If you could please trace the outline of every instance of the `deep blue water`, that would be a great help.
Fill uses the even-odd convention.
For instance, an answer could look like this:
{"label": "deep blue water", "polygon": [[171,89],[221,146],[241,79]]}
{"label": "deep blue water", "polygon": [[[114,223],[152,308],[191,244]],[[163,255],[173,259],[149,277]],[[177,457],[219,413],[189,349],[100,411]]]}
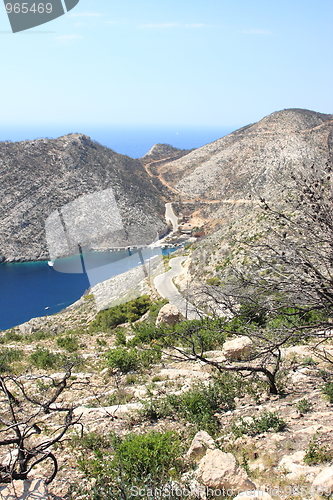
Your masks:
{"label": "deep blue water", "polygon": [[[135,250],[129,257],[128,252],[93,252],[83,256],[86,269],[86,273],[78,273],[74,272],[80,265],[80,255],[56,261],[54,267],[50,267],[46,261],[40,262],[0,264],[0,285],[1,295],[0,330],[4,330],[25,322],[32,318],[56,313],[78,300],[88,288],[115,275],[122,273],[144,261],[161,251],[149,249],[142,251],[141,257]],[[174,249],[163,250],[164,255]]]}
{"label": "deep blue water", "polygon": [[[29,263],[0,264],[1,309],[0,316],[0,329],[4,330],[27,321],[33,317],[56,313],[77,300],[82,296],[83,292],[89,288],[89,282],[86,274],[68,274],[56,272],[45,262]],[[46,311],[46,307],[51,308]]]}
{"label": "deep blue water", "polygon": [[214,141],[230,133],[240,127],[217,126],[211,127],[190,127],[178,126],[158,127],[110,126],[100,127],[94,126],[73,124],[75,125],[57,126],[51,125],[15,128],[7,126],[5,129],[0,127],[0,141],[9,140],[15,141],[30,140],[43,137],[55,138],[65,134],[78,132],[89,136],[93,139],[114,150],[118,153],[130,156],[134,158],[141,158],[155,143],[165,143],[181,149],[188,149],[197,148]]}
{"label": "deep blue water", "polygon": [[[0,264],[0,288],[1,292],[0,311],[0,330],[7,329],[27,321],[33,317],[56,313],[79,299],[90,286],[97,282],[124,271],[124,266],[133,266],[137,264],[133,261],[128,263],[128,259],[120,259],[108,267],[102,258],[110,259],[110,254],[104,257],[99,252],[98,257],[102,264],[89,273],[89,280],[87,274],[57,272],[45,262],[14,264]],[[0,140],[7,140],[18,141],[43,137],[56,137],[73,132],[79,132],[88,135],[95,140],[119,153],[138,158],[143,156],[155,143],[166,143],[182,149],[188,149],[197,148],[214,141],[235,130],[238,127],[192,127],[176,126],[170,127],[136,127],[114,126],[100,127],[75,124],[71,126],[57,126],[51,125],[0,129]],[[64,266],[73,269],[75,265],[75,257],[64,262]],[[89,259],[95,260],[96,256],[90,255]],[[106,268],[110,276],[105,276]],[[113,254],[112,259],[118,258]]]}

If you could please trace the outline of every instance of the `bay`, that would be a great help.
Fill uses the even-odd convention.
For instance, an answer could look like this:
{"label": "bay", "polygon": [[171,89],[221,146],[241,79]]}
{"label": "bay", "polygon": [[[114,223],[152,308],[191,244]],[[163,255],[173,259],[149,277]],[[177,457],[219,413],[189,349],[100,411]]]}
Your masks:
{"label": "bay", "polygon": [[[0,318],[0,330],[4,330],[25,322],[32,318],[58,312],[78,300],[90,286],[92,280],[95,282],[104,280],[105,271],[98,271],[98,266],[88,275],[84,273],[58,272],[44,261],[14,264],[0,264],[0,279],[1,295]],[[27,126],[0,129],[0,140],[7,140],[18,141],[43,137],[55,137],[78,131],[87,135],[119,153],[136,158],[142,157],[155,143],[166,143],[181,149],[197,148],[214,141],[233,131],[238,127],[217,126],[213,127],[169,126],[160,127],[138,126],[120,126],[110,125],[101,127],[94,125],[74,125],[61,125]],[[118,265],[113,264],[109,270],[110,276],[123,272],[124,261],[121,255],[111,257],[118,261]],[[65,267],[75,269],[78,262],[79,256],[63,261]],[[111,255],[103,256],[98,252],[98,256],[90,255],[91,261],[109,259]]]}
{"label": "bay", "polygon": [[[34,317],[38,317],[57,313],[79,299],[90,286],[135,267],[160,252],[160,250],[148,249],[143,251],[141,255],[136,251],[131,252],[131,256],[127,251],[105,252],[92,252],[88,254],[83,254],[84,261],[87,266],[86,272],[82,273],[71,272],[80,266],[80,255],[55,261],[54,267],[49,266],[47,261],[22,263],[8,263],[0,264],[0,285],[1,293],[0,330],[5,330],[11,328],[27,321]],[[176,249],[163,249],[163,255]]]}

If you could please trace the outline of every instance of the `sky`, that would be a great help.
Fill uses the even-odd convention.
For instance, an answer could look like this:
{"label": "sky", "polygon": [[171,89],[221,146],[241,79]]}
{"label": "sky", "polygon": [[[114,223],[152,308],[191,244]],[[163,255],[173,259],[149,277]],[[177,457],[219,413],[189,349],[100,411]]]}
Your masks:
{"label": "sky", "polygon": [[304,108],[326,113],[333,113],[333,2],[329,0],[281,0],[274,2],[258,0],[80,0],[79,4],[64,16],[37,28],[13,34],[4,7],[0,6],[1,74],[0,139],[7,139],[14,129],[33,130],[46,136],[53,132],[85,131],[85,127],[217,127],[236,128],[254,122],[275,111],[287,108]]}

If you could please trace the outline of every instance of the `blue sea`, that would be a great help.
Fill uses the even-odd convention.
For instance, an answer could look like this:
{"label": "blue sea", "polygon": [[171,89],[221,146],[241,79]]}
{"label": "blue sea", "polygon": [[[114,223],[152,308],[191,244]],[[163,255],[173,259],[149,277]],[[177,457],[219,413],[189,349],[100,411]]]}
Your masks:
{"label": "blue sea", "polygon": [[159,143],[168,144],[181,149],[188,149],[197,148],[214,141],[230,133],[243,125],[231,127],[225,126],[203,127],[194,126],[190,127],[186,127],[182,125],[164,127],[158,126],[154,127],[144,126],[140,127],[134,126],[110,126],[100,127],[94,126],[73,124],[73,125],[62,126],[46,125],[42,127],[33,126],[17,128],[12,127],[0,128],[0,141],[10,140],[15,141],[32,140],[38,138],[54,138],[71,133],[82,133],[89,136],[103,145],[108,147],[121,154],[127,155],[133,158],[141,158],[155,144]]}
{"label": "blue sea", "polygon": [[[1,293],[0,330],[4,330],[25,322],[32,318],[56,313],[78,300],[89,287],[94,284],[89,281],[87,274],[58,272],[46,262],[31,262],[27,263],[0,264],[0,287]],[[181,149],[188,149],[197,148],[214,141],[235,130],[238,127],[211,127],[207,128],[175,126],[171,127],[92,127],[83,126],[63,127],[46,126],[42,128],[12,128],[0,129],[0,141],[7,140],[18,141],[43,137],[57,137],[72,132],[79,132],[88,135],[93,139],[121,154],[137,158],[142,157],[155,143],[165,143]],[[137,260],[136,256],[129,262],[122,253],[104,255],[98,252],[97,258],[101,263],[95,267],[104,266],[107,261],[119,262],[111,266],[110,276],[124,271],[124,265],[134,267]],[[64,263],[69,267],[75,268],[75,263],[69,259]],[[100,275],[100,282],[107,277]],[[70,259],[79,259],[79,257],[74,257]]]}
{"label": "blue sea", "polygon": [[[148,249],[142,251],[140,256],[136,250],[130,253],[126,251],[108,252],[92,252],[88,254],[83,254],[82,258],[85,264],[89,263],[89,270],[83,273],[74,273],[73,270],[80,268],[81,257],[79,255],[55,261],[54,267],[49,266],[47,261],[23,263],[10,263],[0,264],[0,288],[2,292],[1,301],[0,330],[4,330],[25,322],[32,318],[56,313],[69,306],[77,300],[92,286],[111,277],[124,272],[139,265],[143,261],[147,263],[149,258],[160,253],[159,249]],[[176,249],[163,249],[163,255]]]}

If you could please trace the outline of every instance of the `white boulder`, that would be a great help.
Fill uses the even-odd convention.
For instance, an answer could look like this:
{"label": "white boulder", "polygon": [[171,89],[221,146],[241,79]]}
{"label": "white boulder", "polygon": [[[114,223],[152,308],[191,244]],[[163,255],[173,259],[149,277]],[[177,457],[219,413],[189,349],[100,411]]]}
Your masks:
{"label": "white boulder", "polygon": [[245,470],[237,465],[236,460],[233,454],[223,452],[217,448],[213,450],[207,450],[205,456],[201,459],[197,473],[197,480],[203,485],[215,490],[223,490],[237,492],[256,489],[255,485],[249,478]]}
{"label": "white boulder", "polygon": [[230,341],[226,341],[223,345],[222,352],[226,359],[231,360],[240,360],[247,357],[251,352],[253,344],[252,340],[246,336],[241,336]]}
{"label": "white boulder", "polygon": [[316,493],[321,495],[330,496],[333,492],[333,466],[331,466],[323,469],[315,478],[312,484],[312,488]]}
{"label": "white boulder", "polygon": [[157,317],[156,321],[156,325],[159,325],[161,323],[166,324],[172,326],[181,321],[181,314],[179,310],[173,305],[169,304],[165,304],[160,310]]}
{"label": "white boulder", "polygon": [[211,436],[205,431],[199,431],[194,437],[192,441],[191,445],[187,453],[186,452],[186,457],[194,461],[198,461],[202,459],[208,449],[216,449],[215,443]]}

